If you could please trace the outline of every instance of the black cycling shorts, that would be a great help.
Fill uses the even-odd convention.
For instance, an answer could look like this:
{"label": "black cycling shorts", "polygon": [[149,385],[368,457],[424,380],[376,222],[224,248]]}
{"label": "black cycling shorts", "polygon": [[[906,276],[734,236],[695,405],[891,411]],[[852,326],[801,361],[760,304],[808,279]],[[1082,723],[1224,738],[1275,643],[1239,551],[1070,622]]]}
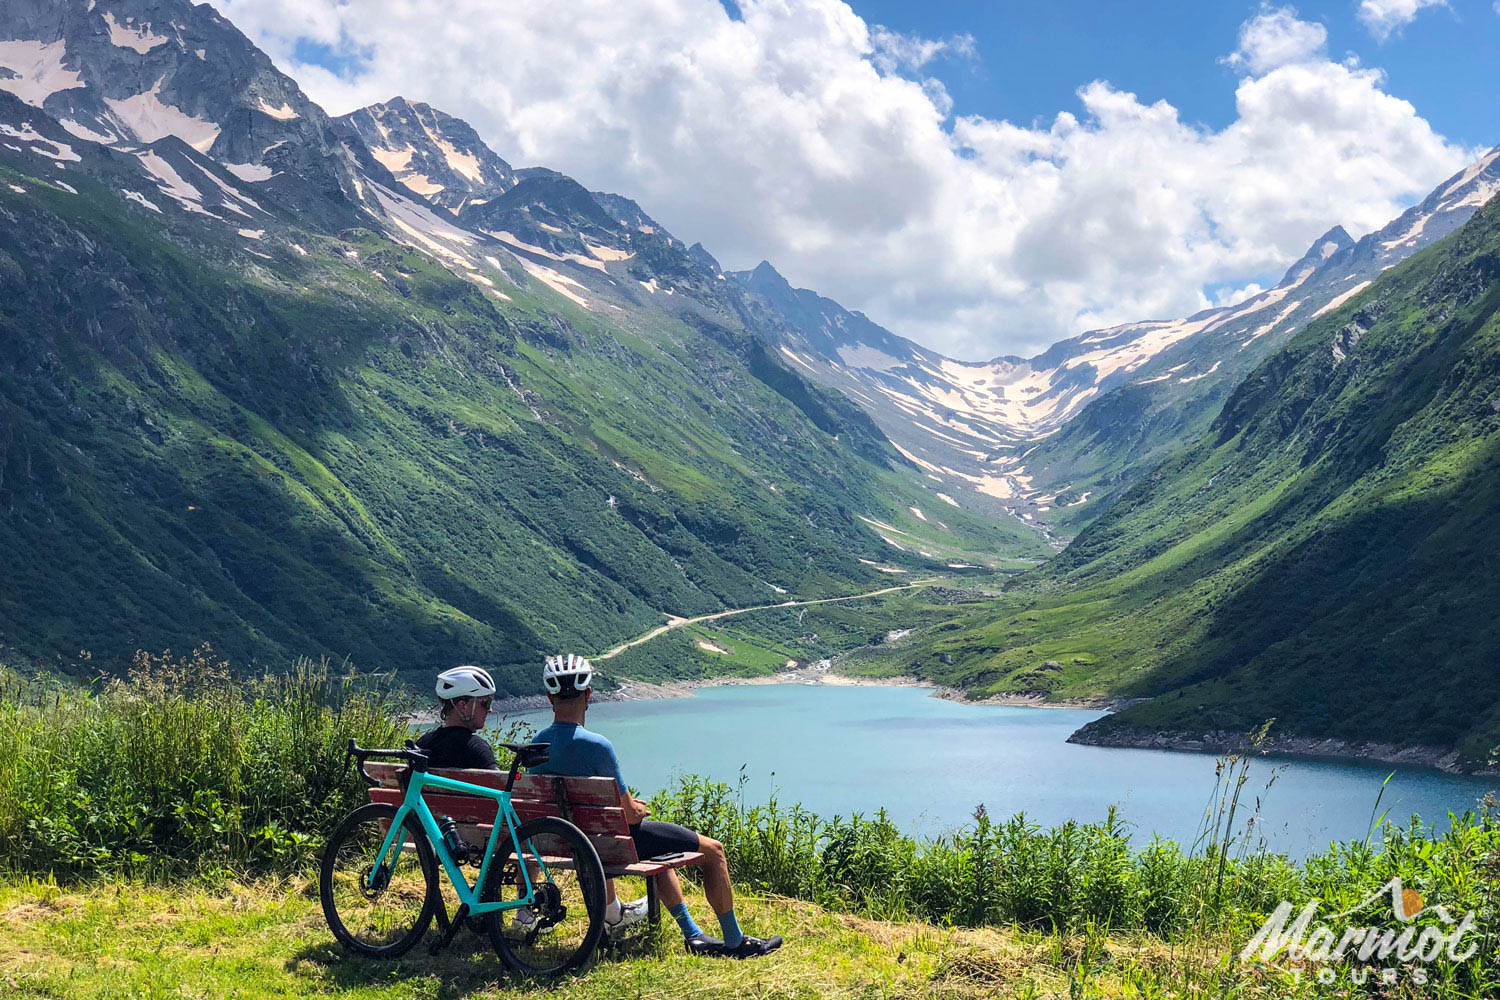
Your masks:
{"label": "black cycling shorts", "polygon": [[630,834],[635,843],[638,857],[644,860],[684,852],[697,852],[699,848],[699,835],[693,831],[676,824],[647,820],[630,828]]}

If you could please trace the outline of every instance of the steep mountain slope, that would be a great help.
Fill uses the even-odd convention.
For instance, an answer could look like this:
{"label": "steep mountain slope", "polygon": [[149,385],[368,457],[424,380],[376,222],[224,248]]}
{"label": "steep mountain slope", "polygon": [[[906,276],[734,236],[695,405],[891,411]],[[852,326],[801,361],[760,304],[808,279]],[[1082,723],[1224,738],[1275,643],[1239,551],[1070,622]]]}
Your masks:
{"label": "steep mountain slope", "polygon": [[859,401],[897,446],[968,504],[983,497],[1023,518],[1071,535],[1165,456],[1198,438],[1245,375],[1296,331],[1367,286],[1380,272],[1455,230],[1500,189],[1499,148],[1444,183],[1389,225],[1355,243],[1340,226],[1319,238],[1276,286],[1233,306],[1204,311],[1184,319],[1135,323],[1065,339],[1032,359],[1007,357],[976,364],[955,362],[916,345],[814,293],[793,289],[768,265],[733,276],[760,297],[785,330],[780,349],[797,369]]}
{"label": "steep mountain slope", "polygon": [[[88,10],[19,3],[0,8],[0,133],[0,551],[0,643],[37,659],[89,650],[99,662],[206,639],[239,660],[277,664],[298,653],[352,656],[361,667],[419,671],[468,659],[494,666],[514,688],[531,687],[530,664],[540,650],[602,648],[673,615],[873,588],[976,551],[1036,552],[1035,539],[958,510],[936,524],[913,514],[931,493],[859,410],[776,363],[732,308],[670,290],[725,282],[664,233],[629,235],[625,198],[588,208],[556,175],[523,171],[501,200],[534,179],[563,193],[526,196],[541,221],[589,215],[600,228],[587,264],[518,239],[514,245],[474,230],[398,183],[350,129],[338,129],[227,22],[188,3],[99,0]],[[159,103],[157,137],[104,114],[145,95]],[[242,159],[233,123],[243,123],[261,159]],[[445,138],[423,133],[439,151],[461,131],[434,111]]]}
{"label": "steep mountain slope", "polygon": [[1500,204],[1490,203],[1456,234],[1396,267],[1300,333],[1246,378],[1197,444],[1163,463],[1127,493],[1033,581],[994,613],[956,624],[906,668],[981,691],[1019,690],[1055,695],[1110,695],[1150,699],[1085,728],[1081,741],[1153,745],[1162,731],[1196,746],[1214,746],[1271,718],[1286,737],[1332,737],[1356,748],[1365,742],[1433,748],[1471,762],[1484,760],[1500,739],[1500,630],[1493,614],[1500,601],[1494,554],[1500,534]]}

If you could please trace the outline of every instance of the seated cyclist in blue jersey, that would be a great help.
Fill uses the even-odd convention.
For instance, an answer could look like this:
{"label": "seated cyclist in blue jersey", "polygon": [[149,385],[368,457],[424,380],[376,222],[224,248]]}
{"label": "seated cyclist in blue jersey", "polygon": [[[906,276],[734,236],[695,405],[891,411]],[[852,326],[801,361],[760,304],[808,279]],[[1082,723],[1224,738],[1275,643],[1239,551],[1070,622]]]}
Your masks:
{"label": "seated cyclist in blue jersey", "polygon": [[532,769],[532,773],[613,777],[639,858],[645,859],[682,852],[702,852],[705,893],[718,918],[723,940],[706,936],[688,912],[676,872],[669,870],[656,876],[659,895],[681,928],[690,953],[720,957],[747,958],[767,954],[783,944],[780,936],[763,939],[745,936],[738,926],[726,857],[722,843],[675,824],[648,820],[649,807],[629,794],[613,746],[607,739],[583,727],[592,692],[592,667],[585,658],[571,654],[546,658],[542,677],[554,714],[554,723],[535,736],[535,742],[549,744],[549,761]]}

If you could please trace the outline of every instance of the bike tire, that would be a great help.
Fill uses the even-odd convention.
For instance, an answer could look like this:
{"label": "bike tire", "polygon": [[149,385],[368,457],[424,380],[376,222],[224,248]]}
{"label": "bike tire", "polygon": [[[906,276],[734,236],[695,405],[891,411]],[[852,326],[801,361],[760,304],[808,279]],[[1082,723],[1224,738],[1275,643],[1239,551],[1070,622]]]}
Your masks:
{"label": "bike tire", "polygon": [[[374,958],[395,958],[410,950],[424,936],[441,902],[435,855],[419,822],[409,814],[403,823],[407,843],[415,846],[415,868],[411,863],[411,852],[404,848],[398,852],[395,872],[374,895],[352,878],[363,878],[398,810],[396,806],[375,802],[354,810],[343,820],[328,841],[320,867],[320,898],[325,919],[338,942],[348,951]],[[376,913],[376,904],[388,899],[392,905],[388,914]],[[413,899],[418,888],[420,874],[421,904]]]}
{"label": "bike tire", "polygon": [[[604,931],[605,879],[602,865],[591,841],[573,824],[556,817],[542,817],[527,822],[518,827],[516,841],[506,840],[496,846],[481,894],[481,902],[493,902],[522,895],[514,844],[519,843],[537,889],[537,903],[530,907],[485,914],[486,928],[498,956],[513,970],[530,978],[551,979],[580,969],[596,951]],[[545,929],[529,932],[517,919],[522,910],[531,912],[532,920],[541,922]],[[548,876],[541,875],[533,857],[538,851],[547,865]],[[583,905],[585,913],[559,914],[559,908]],[[544,899],[544,881],[554,887],[557,900]]]}

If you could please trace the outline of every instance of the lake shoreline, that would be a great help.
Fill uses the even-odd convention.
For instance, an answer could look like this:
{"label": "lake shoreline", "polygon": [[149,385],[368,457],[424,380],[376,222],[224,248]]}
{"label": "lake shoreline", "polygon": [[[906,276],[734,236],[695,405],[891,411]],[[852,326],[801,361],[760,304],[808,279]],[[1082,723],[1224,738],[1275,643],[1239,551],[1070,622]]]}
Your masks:
{"label": "lake shoreline", "polygon": [[1500,776],[1500,770],[1489,768],[1471,768],[1463,766],[1456,751],[1427,746],[1403,746],[1385,743],[1302,736],[1269,736],[1257,747],[1252,747],[1245,734],[1220,731],[1198,734],[1156,731],[1139,727],[1117,728],[1106,731],[1094,731],[1091,725],[1069,736],[1067,742],[1077,745],[1125,749],[1147,749],[1206,754],[1248,753],[1307,760],[1390,764],[1398,767],[1435,770],[1449,774],[1473,777]]}
{"label": "lake shoreline", "polygon": [[[838,673],[817,663],[771,674],[750,676],[722,676],[656,682],[624,678],[614,690],[595,690],[595,702],[619,702],[692,697],[698,691],[717,687],[790,684],[803,685],[906,687],[929,689],[932,697],[970,705],[1112,711],[1117,711],[1135,702],[1122,699],[1070,699],[1048,700],[1039,694],[1017,692],[972,699],[961,689],[941,685],[910,676],[868,677]],[[495,698],[491,713],[496,718],[548,709],[549,703],[544,694]],[[435,708],[410,713],[406,718],[414,725],[431,725],[439,721]]]}

